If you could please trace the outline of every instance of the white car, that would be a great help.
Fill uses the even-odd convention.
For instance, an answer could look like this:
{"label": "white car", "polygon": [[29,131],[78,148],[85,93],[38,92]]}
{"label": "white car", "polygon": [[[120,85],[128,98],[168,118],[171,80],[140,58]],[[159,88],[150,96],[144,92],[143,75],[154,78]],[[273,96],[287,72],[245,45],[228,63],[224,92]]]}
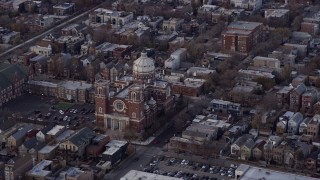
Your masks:
{"label": "white car", "polygon": [[65,116],[63,119],[63,121],[66,121],[68,118],[68,116]]}
{"label": "white car", "polygon": [[76,108],[73,112],[75,115],[77,113],[77,109]]}
{"label": "white car", "polygon": [[61,110],[59,110],[59,113],[62,115],[65,113]]}

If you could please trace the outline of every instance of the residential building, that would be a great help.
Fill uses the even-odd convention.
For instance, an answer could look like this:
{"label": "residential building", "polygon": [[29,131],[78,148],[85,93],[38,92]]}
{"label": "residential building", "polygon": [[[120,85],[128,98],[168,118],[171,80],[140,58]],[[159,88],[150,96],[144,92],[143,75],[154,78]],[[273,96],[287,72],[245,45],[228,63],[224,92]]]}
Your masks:
{"label": "residential building", "polygon": [[319,153],[319,151],[314,151],[316,152],[313,152],[306,157],[305,160],[305,168],[309,171],[315,173],[319,172],[317,171],[317,167],[320,165],[317,164]]}
{"label": "residential building", "polygon": [[310,22],[301,22],[301,27],[300,31],[303,32],[309,33],[310,34],[314,36],[318,34],[319,32],[319,25],[318,23]]}
{"label": "residential building", "polygon": [[262,0],[230,0],[230,4],[235,7],[237,8],[241,8],[249,10],[255,11],[259,10],[262,6]]}
{"label": "residential building", "polygon": [[278,59],[267,57],[257,56],[253,58],[253,66],[256,67],[261,67],[273,69],[276,71],[279,71],[280,67],[280,61]]}
{"label": "residential building", "polygon": [[303,120],[303,116],[300,112],[296,112],[290,119],[288,122],[288,133],[289,135],[293,135],[297,134],[299,130],[300,124]]}
{"label": "residential building", "polygon": [[252,49],[254,45],[255,45],[261,41],[263,36],[262,34],[262,30],[263,26],[262,23],[252,22],[240,21],[237,21],[230,23],[227,28],[222,34],[222,49],[227,51],[245,53],[243,54],[248,54]]}
{"label": "residential building", "polygon": [[22,95],[23,91],[23,87],[28,78],[28,72],[26,68],[16,64],[7,64],[4,63],[0,64],[0,107],[5,103]]}
{"label": "residential building", "polygon": [[162,29],[166,31],[176,31],[180,30],[181,26],[184,22],[184,20],[183,19],[175,18],[171,18],[168,20],[164,20],[162,25]]}
{"label": "residential building", "polygon": [[40,161],[48,159],[53,159],[55,158],[57,154],[56,153],[59,146],[58,144],[53,144],[51,145],[46,145],[42,148],[39,150],[38,151],[38,159],[36,160]]}
{"label": "residential building", "polygon": [[314,137],[318,137],[319,133],[320,117],[320,115],[319,114],[315,114],[309,122],[307,126],[308,130],[307,128],[307,135],[310,135]]}
{"label": "residential building", "polygon": [[26,179],[29,180],[37,179],[38,180],[46,180],[48,176],[50,176],[52,172],[53,168],[53,161],[47,160],[42,160],[42,161],[35,165],[31,170],[26,173]]}
{"label": "residential building", "polygon": [[203,90],[206,80],[202,79],[187,78],[182,82],[176,82],[172,83],[172,92],[173,94],[186,96],[197,97],[202,94]]}
{"label": "residential building", "polygon": [[274,76],[271,72],[267,72],[259,70],[244,69],[240,69],[238,72],[240,76],[244,78],[253,80],[255,79],[265,77],[263,78],[271,79],[271,80],[275,78],[275,74]]}
{"label": "residential building", "polygon": [[227,101],[215,99],[213,99],[210,103],[210,107],[216,111],[230,114],[235,115],[240,115],[241,113],[241,106],[240,104]]}
{"label": "residential building", "polygon": [[252,151],[254,147],[256,144],[254,140],[252,139],[248,139],[241,147],[240,152],[241,150],[241,159],[244,160],[248,160],[252,158]]}
{"label": "residential building", "polygon": [[[244,144],[248,142],[248,146],[250,143],[250,148],[253,148],[254,144],[252,147],[252,141],[251,143],[253,137],[250,135],[246,134],[246,135],[241,136],[232,144],[230,148],[231,148],[231,156],[232,156],[236,157],[240,159],[242,154],[241,148]],[[244,157],[246,157],[247,153],[247,149],[245,149],[244,152]],[[251,150],[250,151],[251,153]]]}
{"label": "residential building", "polygon": [[57,125],[55,126],[50,130],[46,133],[46,140],[50,142],[51,141],[53,140],[65,131],[66,127],[65,129],[65,126]]}
{"label": "residential building", "polygon": [[95,11],[88,15],[91,23],[106,24],[108,24],[122,26],[132,21],[133,19],[133,14],[132,12],[118,11],[114,11],[106,9],[100,8],[93,10]]}
{"label": "residential building", "polygon": [[0,117],[0,134],[3,133],[15,125],[16,122],[12,119],[11,118],[5,119],[6,118],[1,119]]}
{"label": "residential building", "polygon": [[55,21],[54,22],[54,17],[50,15],[43,15],[45,16],[41,16],[38,20],[39,26],[43,28],[47,28],[52,26],[53,25]]}
{"label": "residential building", "polygon": [[301,107],[302,101],[302,97],[303,93],[307,90],[306,86],[303,84],[301,84],[299,85],[290,92],[290,109],[294,111],[298,111]]}
{"label": "residential building", "polygon": [[283,23],[287,23],[289,20],[289,9],[265,9],[264,12],[264,16],[265,18],[270,20],[271,21],[279,21]]}
{"label": "residential building", "polygon": [[202,123],[194,123],[192,124],[186,128],[186,130],[182,132],[182,138],[190,139],[198,141],[203,143],[205,142],[209,142],[215,140],[217,137],[218,132],[218,128],[212,127]]}
{"label": "residential building", "polygon": [[41,142],[45,142],[46,140],[47,132],[48,132],[55,126],[53,125],[48,125],[44,127],[40,130],[39,131],[36,135],[36,139]]}
{"label": "residential building", "polygon": [[18,157],[18,156],[11,159],[6,163],[5,164],[5,180],[9,180],[24,179],[25,177],[25,173],[32,168],[32,160],[31,156],[27,156],[29,155],[22,157]]}
{"label": "residential building", "polygon": [[93,138],[91,143],[86,149],[86,151],[87,157],[91,157],[95,158],[102,154],[105,150],[105,148],[106,144],[110,141],[110,137],[106,135],[100,134],[99,134],[94,138]]}
{"label": "residential building", "polygon": [[299,129],[299,133],[300,135],[305,134],[307,134],[308,128],[308,126],[309,122],[313,119],[309,117],[306,117],[301,123]]}
{"label": "residential building", "polygon": [[280,109],[281,108],[285,105],[289,105],[290,99],[290,93],[294,88],[291,86],[286,86],[282,88],[276,93],[277,101],[277,105]]}
{"label": "residential building", "polygon": [[257,160],[261,160],[264,156],[264,146],[266,143],[266,141],[262,140],[261,141],[256,143],[255,146],[252,151],[252,155],[253,159]]}
{"label": "residential building", "polygon": [[54,15],[61,16],[67,16],[72,15],[75,11],[75,4],[73,3],[61,3],[57,5],[54,5],[53,7],[53,11]]}
{"label": "residential building", "polygon": [[301,105],[301,110],[303,110],[305,112],[309,112],[309,111],[313,110],[313,106],[318,100],[318,92],[317,90],[312,88],[308,88],[302,95],[301,102],[302,100]]}
{"label": "residential building", "polygon": [[187,76],[191,76],[196,77],[203,78],[207,76],[216,72],[216,70],[211,69],[203,67],[190,67],[187,71]]}
{"label": "residential building", "polygon": [[0,42],[4,44],[8,44],[17,43],[17,41],[20,37],[20,32],[11,31],[11,30],[1,27],[0,28]]}
{"label": "residential building", "polygon": [[30,125],[27,125],[21,128],[15,133],[10,136],[7,140],[7,143],[9,147],[19,147],[24,141],[28,132],[33,129],[33,125],[32,124],[28,124]]}
{"label": "residential building", "polygon": [[26,140],[20,147],[19,145],[18,151],[19,149],[19,154],[21,157],[27,155],[30,149],[38,144],[38,142],[36,138],[37,137],[33,137],[33,138]]}
{"label": "residential building", "polygon": [[187,49],[185,48],[180,48],[178,49],[171,54],[169,58],[165,61],[165,68],[171,69],[174,70],[180,68],[180,65],[181,61],[185,61],[187,57]]}
{"label": "residential building", "polygon": [[84,128],[83,128],[72,135],[65,141],[60,144],[59,147],[60,150],[67,150],[74,154],[76,156],[81,157],[85,155],[85,151],[87,146],[91,143],[92,139],[95,137],[95,133],[90,129],[86,127]]}
{"label": "residential building", "polygon": [[112,165],[118,162],[124,158],[127,150],[128,144],[128,142],[124,141],[115,140],[111,140],[106,146],[106,150],[102,153],[102,160],[105,161],[110,161]]}
{"label": "residential building", "polygon": [[30,47],[30,51],[31,51],[39,55],[43,55],[48,57],[51,56],[52,52],[52,48],[50,44],[47,45],[49,46],[42,46],[38,45],[32,46]]}

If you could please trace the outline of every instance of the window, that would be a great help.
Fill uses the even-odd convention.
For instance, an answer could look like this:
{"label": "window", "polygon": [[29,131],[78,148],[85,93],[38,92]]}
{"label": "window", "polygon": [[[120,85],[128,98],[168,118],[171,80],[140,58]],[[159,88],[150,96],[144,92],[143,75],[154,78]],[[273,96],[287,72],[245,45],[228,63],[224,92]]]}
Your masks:
{"label": "window", "polygon": [[136,118],[136,113],[133,112],[132,114],[132,118]]}
{"label": "window", "polygon": [[99,107],[99,113],[102,113],[102,109],[103,108]]}
{"label": "window", "polygon": [[136,93],[134,92],[131,93],[132,99],[134,101],[136,101]]}
{"label": "window", "polygon": [[102,93],[102,88],[98,88],[98,94],[101,95]]}

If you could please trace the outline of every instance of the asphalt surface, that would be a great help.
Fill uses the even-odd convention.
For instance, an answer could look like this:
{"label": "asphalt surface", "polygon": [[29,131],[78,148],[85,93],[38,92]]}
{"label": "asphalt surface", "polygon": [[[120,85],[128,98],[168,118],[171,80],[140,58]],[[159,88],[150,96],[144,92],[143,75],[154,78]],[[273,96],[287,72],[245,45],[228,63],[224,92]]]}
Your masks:
{"label": "asphalt surface", "polygon": [[131,170],[142,170],[144,166],[150,162],[155,156],[161,152],[161,148],[158,147],[138,146],[136,148],[136,152],[134,155],[130,156],[119,164],[120,165],[107,174],[104,178],[106,180],[118,180]]}

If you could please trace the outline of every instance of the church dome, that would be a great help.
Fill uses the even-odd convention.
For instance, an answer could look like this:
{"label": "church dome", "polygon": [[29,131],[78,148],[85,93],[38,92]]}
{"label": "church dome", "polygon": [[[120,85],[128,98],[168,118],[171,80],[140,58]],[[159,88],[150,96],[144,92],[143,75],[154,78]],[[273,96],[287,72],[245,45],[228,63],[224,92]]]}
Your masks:
{"label": "church dome", "polygon": [[133,72],[138,74],[153,73],[155,69],[154,61],[153,59],[148,57],[146,52],[141,52],[141,56],[136,60],[134,61],[133,68]]}

